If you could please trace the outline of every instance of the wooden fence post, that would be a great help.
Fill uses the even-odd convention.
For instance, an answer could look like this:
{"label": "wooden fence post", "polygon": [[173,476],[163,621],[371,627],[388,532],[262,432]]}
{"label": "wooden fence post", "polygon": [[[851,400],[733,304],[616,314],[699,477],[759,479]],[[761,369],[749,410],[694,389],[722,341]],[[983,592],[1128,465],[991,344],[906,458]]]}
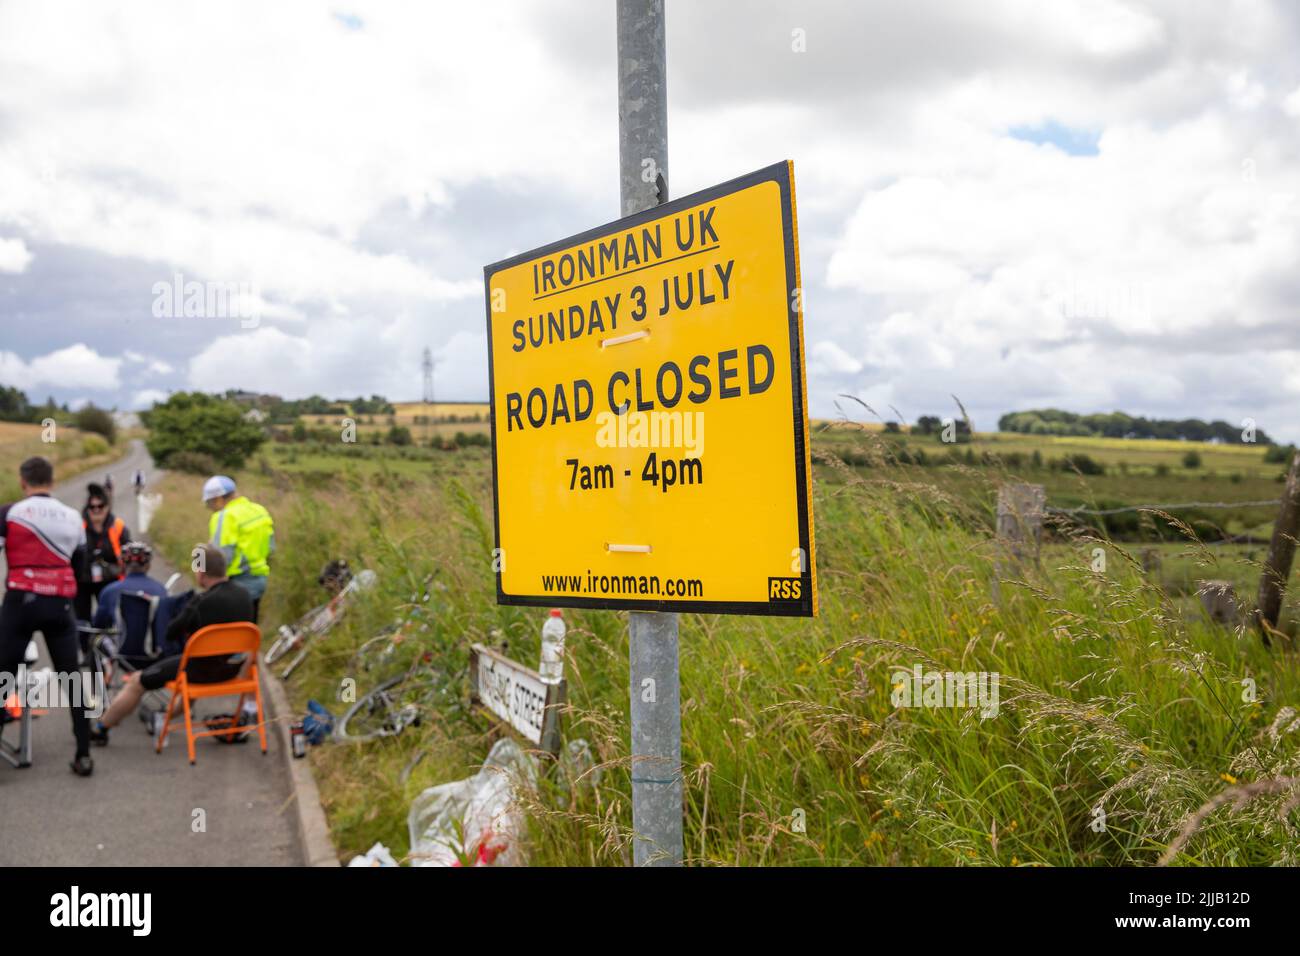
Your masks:
{"label": "wooden fence post", "polygon": [[1270,633],[1276,634],[1287,581],[1295,554],[1297,536],[1300,532],[1300,450],[1293,457],[1287,476],[1285,487],[1260,583],[1256,616],[1256,624],[1266,645],[1270,644]]}
{"label": "wooden fence post", "polygon": [[1041,544],[1046,495],[1043,485],[1021,483],[1003,484],[999,487],[997,503],[997,538],[1004,542],[1012,556],[1018,561],[1028,558],[1036,559]]}
{"label": "wooden fence post", "polygon": [[1024,483],[1010,483],[999,486],[997,500],[996,533],[998,547],[992,584],[992,597],[995,605],[1002,606],[1000,584],[1005,568],[1004,556],[1009,555],[1013,564],[1018,565],[1028,558],[1037,561],[1042,535],[1046,496],[1044,486]]}

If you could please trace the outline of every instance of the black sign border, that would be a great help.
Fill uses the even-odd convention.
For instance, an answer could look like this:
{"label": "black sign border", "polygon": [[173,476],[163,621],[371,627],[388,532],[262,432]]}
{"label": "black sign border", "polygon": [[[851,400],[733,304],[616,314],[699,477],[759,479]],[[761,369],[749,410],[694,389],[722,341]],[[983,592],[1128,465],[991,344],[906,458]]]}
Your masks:
{"label": "black sign border", "polygon": [[[793,162],[783,161],[731,180],[483,267],[487,330],[494,529],[494,548],[501,554],[494,365],[493,361],[491,279],[496,272],[614,233],[765,183],[774,182],[779,186],[786,272],[788,324],[790,343],[797,514],[800,545],[809,565],[798,575],[803,582],[803,595],[799,601],[773,602],[686,600],[658,600],[576,596],[567,594],[528,595],[508,594],[502,588],[500,571],[494,572],[499,606],[557,607],[687,613],[691,612],[786,617],[812,617],[816,615],[815,560],[811,514],[808,437],[805,427],[807,419],[801,325],[802,294],[799,271],[793,189]],[[799,305],[795,308],[797,290]]]}

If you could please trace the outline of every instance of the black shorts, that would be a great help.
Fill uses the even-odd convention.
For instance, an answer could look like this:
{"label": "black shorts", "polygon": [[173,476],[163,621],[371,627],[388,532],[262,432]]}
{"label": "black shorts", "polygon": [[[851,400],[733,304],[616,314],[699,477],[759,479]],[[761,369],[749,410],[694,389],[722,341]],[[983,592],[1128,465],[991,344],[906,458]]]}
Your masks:
{"label": "black shorts", "polygon": [[[192,683],[216,683],[231,680],[237,677],[244,664],[243,655],[237,655],[230,657],[197,657],[190,660],[187,669],[187,676]],[[180,655],[161,659],[140,672],[140,683],[143,688],[151,691],[161,689],[167,683],[177,678],[181,659]]]}

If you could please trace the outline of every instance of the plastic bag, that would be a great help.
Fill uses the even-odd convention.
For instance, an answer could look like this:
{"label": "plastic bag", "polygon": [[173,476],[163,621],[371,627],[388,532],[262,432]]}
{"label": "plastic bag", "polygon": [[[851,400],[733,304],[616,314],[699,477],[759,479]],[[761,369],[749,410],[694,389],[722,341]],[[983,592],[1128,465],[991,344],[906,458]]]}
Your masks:
{"label": "plastic bag", "polygon": [[376,842],[365,854],[356,856],[346,865],[349,867],[397,867],[398,864],[387,847],[381,842]]}
{"label": "plastic bag", "polygon": [[526,861],[519,841],[524,831],[524,814],[513,798],[516,786],[536,786],[536,762],[511,739],[502,739],[493,746],[480,770],[473,777],[428,788],[414,799],[408,815],[412,866],[523,865]]}

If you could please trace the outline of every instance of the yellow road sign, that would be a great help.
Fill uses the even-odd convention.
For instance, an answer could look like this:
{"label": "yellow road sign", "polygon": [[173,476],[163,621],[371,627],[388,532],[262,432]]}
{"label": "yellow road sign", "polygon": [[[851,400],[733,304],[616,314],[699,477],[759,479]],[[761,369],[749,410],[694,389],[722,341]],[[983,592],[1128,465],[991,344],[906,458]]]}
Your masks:
{"label": "yellow road sign", "polygon": [[498,602],[505,604],[810,616],[817,613],[802,318],[792,166],[788,161],[485,268],[496,523]]}

